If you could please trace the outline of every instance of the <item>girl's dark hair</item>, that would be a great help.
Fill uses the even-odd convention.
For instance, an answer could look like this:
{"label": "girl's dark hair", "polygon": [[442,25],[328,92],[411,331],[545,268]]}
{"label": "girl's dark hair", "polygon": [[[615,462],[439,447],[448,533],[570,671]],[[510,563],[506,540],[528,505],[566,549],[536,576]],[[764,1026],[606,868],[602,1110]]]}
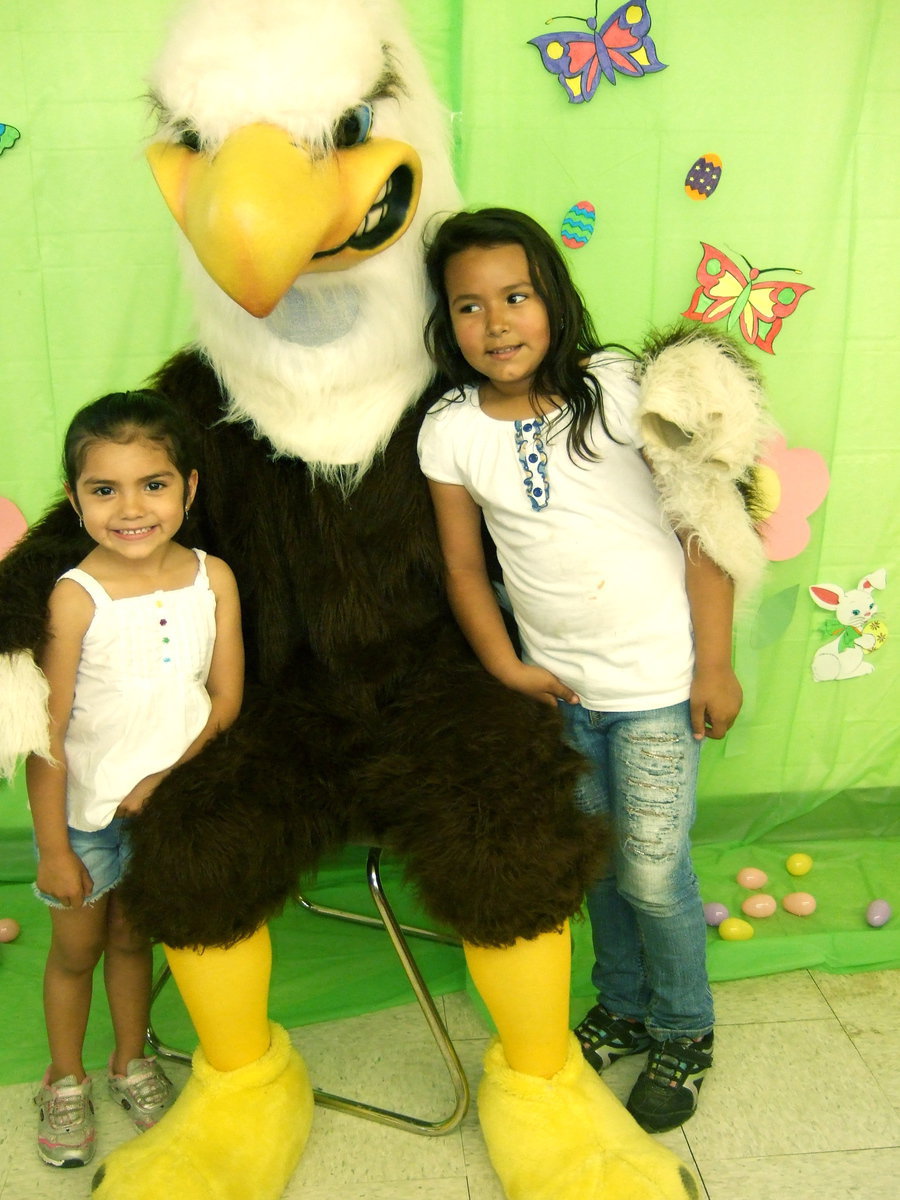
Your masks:
{"label": "girl's dark hair", "polygon": [[470,366],[461,353],[454,334],[445,284],[445,271],[449,257],[473,247],[493,248],[512,244],[521,245],[528,263],[532,284],[547,309],[550,344],[532,382],[530,400],[539,415],[538,398],[557,394],[567,402],[567,444],[569,455],[595,461],[598,452],[588,444],[588,434],[594,413],[599,415],[604,431],[612,438],[605,417],[601,384],[586,370],[585,362],[603,348],[581,296],[572,280],[561,253],[545,229],[524,212],[495,206],[472,212],[464,211],[450,216],[438,228],[426,249],[426,270],[436,301],[425,327],[425,343],[438,370],[456,387],[479,383],[482,376]]}
{"label": "girl's dark hair", "polygon": [[63,470],[66,481],[74,493],[89,447],[99,442],[128,443],[140,438],[159,443],[187,484],[188,477],[197,464],[197,452],[185,419],[161,393],[146,389],[108,394],[85,406],[75,414],[66,432],[63,451]]}

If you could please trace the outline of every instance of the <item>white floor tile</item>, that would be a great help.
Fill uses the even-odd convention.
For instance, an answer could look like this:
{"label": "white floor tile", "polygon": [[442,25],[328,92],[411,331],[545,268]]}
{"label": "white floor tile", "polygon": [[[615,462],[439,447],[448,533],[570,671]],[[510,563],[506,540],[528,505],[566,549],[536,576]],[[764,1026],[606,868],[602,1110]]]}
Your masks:
{"label": "white floor tile", "polygon": [[[470,1194],[465,1178],[447,1179],[436,1178],[419,1181],[355,1186],[352,1193],[352,1200],[470,1200]],[[289,1189],[284,1195],[285,1200],[348,1200],[348,1191],[344,1185],[326,1184],[322,1186],[305,1186],[300,1190]],[[498,1200],[503,1200],[502,1194]]]}
{"label": "white floor tile", "polygon": [[443,997],[448,1032],[454,1041],[467,1039],[488,1037],[491,1031],[483,1016],[466,992],[449,993]]}
{"label": "white floor tile", "polygon": [[770,1200],[898,1200],[900,1192],[900,1148],[845,1153],[794,1154],[769,1158],[739,1159],[732,1161],[709,1161],[704,1168],[704,1178],[711,1200],[760,1200],[764,1197]]}
{"label": "white floor tile", "polygon": [[712,985],[717,1025],[806,1020],[832,1017],[832,1011],[827,1001],[806,970],[782,974],[716,983]]}
{"label": "white floor tile", "polygon": [[[321,1023],[295,1031],[291,1036],[305,1058],[314,1087],[430,1121],[443,1118],[453,1110],[454,1096],[447,1071],[418,1006],[413,1004],[344,1021]],[[458,1132],[442,1137],[423,1136],[317,1106],[310,1141],[294,1180],[298,1196],[306,1194],[302,1189],[323,1181],[355,1186],[465,1175],[462,1145]]]}
{"label": "white floor tile", "polygon": [[[851,1040],[896,1113],[900,1116],[900,1029],[886,1032],[864,1032],[851,1035]],[[900,1184],[898,1184],[898,1197],[900,1197]]]}
{"label": "white floor tile", "polygon": [[865,1029],[900,1030],[900,970],[895,969],[844,975],[836,975],[813,971],[812,977],[838,1018],[851,1032]]}
{"label": "white floor tile", "polygon": [[717,1031],[715,1066],[704,1083],[698,1112],[684,1127],[685,1135],[702,1168],[707,1159],[763,1157],[795,1153],[869,1149],[900,1146],[900,1120],[840,1025],[833,1020],[723,1026]]}

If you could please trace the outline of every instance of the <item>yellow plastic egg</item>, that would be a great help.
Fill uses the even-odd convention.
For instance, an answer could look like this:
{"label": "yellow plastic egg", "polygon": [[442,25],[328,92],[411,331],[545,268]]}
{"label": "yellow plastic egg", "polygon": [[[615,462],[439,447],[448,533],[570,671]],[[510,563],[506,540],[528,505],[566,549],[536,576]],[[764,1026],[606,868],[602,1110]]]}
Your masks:
{"label": "yellow plastic egg", "polygon": [[742,903],[741,908],[745,915],[759,919],[770,917],[776,911],[777,905],[774,897],[764,893],[757,893],[746,898]]}
{"label": "yellow plastic egg", "polygon": [[801,852],[790,855],[787,859],[785,865],[788,872],[794,876],[802,876],[808,873],[812,867],[813,861],[809,855]]}
{"label": "yellow plastic egg", "polygon": [[739,918],[727,918],[718,927],[719,936],[725,940],[734,941],[750,940],[754,935],[754,930],[750,923]]}

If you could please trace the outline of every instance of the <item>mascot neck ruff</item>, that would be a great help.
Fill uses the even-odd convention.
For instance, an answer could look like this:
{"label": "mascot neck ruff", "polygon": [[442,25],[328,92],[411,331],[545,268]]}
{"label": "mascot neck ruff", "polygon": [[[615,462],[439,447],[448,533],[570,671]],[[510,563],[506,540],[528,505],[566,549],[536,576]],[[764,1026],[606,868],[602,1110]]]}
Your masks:
{"label": "mascot neck ruff", "polygon": [[[501,1035],[487,1058],[478,1103],[489,1152],[509,1200],[695,1200],[699,1189],[687,1167],[640,1129],[582,1059],[567,1028],[569,942],[566,923],[599,870],[605,836],[572,802],[581,760],[562,746],[556,712],[502,688],[473,658],[447,608],[431,507],[415,448],[430,372],[421,338],[427,304],[421,235],[427,220],[456,206],[443,114],[393,5],[385,0],[195,0],[175,22],[155,72],[152,89],[161,124],[148,156],[166,202],[184,234],[187,272],[195,297],[200,342],[161,367],[155,380],[199,438],[203,488],[191,513],[190,537],[231,564],[241,589],[248,667],[245,705],[232,729],[163,781],[135,824],[133,868],[120,893],[136,927],[164,944],[202,1045],[184,1095],[155,1129],[110,1154],[94,1178],[96,1200],[278,1200],[301,1152],[313,1116],[309,1082],[289,1039],[266,1021],[269,957],[266,925],[326,850],[359,835],[386,840],[401,857],[427,911],[461,935],[473,975]],[[8,753],[47,750],[38,730],[41,683],[31,656],[43,640],[46,599],[57,576],[85,555],[83,537],[67,503],[49,512],[0,567],[1,673],[19,689],[13,712],[0,719]],[[508,756],[527,743],[530,771],[512,775]]]}

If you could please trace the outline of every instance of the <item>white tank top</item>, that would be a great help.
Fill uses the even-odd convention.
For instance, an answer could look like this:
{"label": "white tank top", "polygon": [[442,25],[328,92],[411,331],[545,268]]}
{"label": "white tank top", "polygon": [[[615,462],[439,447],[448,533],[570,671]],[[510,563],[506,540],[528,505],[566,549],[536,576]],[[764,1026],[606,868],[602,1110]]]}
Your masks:
{"label": "white tank top", "polygon": [[194,550],[199,562],[196,578],[188,587],[113,600],[94,578],[76,567],[60,577],[79,583],[95,602],[95,613],[83,640],[72,711],[65,740],[67,771],[67,820],[71,827],[87,831],[99,830],[111,822],[118,804],[141,779],[176,762],[206,724],[212,706],[206,687],[215,639],[215,596],[209,586],[203,550]]}

